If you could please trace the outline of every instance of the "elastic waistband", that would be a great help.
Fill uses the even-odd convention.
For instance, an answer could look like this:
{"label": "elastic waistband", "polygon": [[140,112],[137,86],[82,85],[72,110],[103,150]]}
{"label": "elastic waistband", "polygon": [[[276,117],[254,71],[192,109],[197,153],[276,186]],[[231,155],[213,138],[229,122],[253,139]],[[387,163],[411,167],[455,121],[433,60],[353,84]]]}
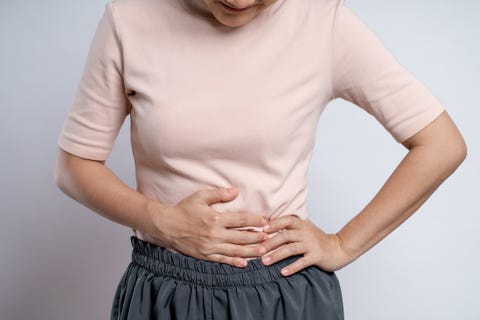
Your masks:
{"label": "elastic waistband", "polygon": [[245,267],[237,267],[224,263],[197,259],[193,257],[171,251],[167,249],[142,240],[135,236],[131,236],[132,249],[132,261],[151,272],[160,276],[165,276],[179,280],[193,283],[204,286],[213,287],[246,286],[250,286],[272,281],[287,277],[280,274],[280,270],[304,255],[298,255],[290,256],[273,264],[266,266],[263,264],[260,257],[248,260],[248,265]]}

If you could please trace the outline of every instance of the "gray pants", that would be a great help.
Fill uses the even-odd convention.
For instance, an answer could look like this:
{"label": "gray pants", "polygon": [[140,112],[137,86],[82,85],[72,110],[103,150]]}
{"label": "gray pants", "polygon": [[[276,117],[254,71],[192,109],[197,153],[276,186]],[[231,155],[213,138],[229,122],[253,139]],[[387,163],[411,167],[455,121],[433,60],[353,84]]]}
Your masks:
{"label": "gray pants", "polygon": [[303,255],[291,256],[268,266],[263,265],[259,258],[249,260],[246,268],[236,267],[226,264],[199,259],[173,252],[131,236],[132,249],[132,259],[120,280],[115,293],[111,310],[111,320],[126,319],[164,320],[173,319],[207,319],[211,320],[244,319],[260,319],[265,320],[296,319],[344,320],[344,314],[341,288],[335,272],[327,272],[315,266],[310,266],[289,276],[281,275],[280,270]]}

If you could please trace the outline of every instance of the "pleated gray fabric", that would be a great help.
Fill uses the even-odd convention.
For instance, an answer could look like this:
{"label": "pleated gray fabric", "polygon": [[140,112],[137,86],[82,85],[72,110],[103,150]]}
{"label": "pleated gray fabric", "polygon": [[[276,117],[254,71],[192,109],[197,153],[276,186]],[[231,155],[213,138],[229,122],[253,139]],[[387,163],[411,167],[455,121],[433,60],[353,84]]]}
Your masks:
{"label": "pleated gray fabric", "polygon": [[303,319],[334,320],[344,319],[342,294],[339,281],[335,273],[325,271],[315,266],[310,266],[290,276],[281,275],[280,270],[303,255],[292,256],[266,267],[259,258],[249,260],[247,267],[241,268],[221,263],[198,259],[167,250],[131,235],[132,251],[132,258],[117,287],[111,309],[111,320],[142,319],[156,320],[183,319],[206,319],[210,320],[245,319],[279,320],[286,319],[298,320]]}

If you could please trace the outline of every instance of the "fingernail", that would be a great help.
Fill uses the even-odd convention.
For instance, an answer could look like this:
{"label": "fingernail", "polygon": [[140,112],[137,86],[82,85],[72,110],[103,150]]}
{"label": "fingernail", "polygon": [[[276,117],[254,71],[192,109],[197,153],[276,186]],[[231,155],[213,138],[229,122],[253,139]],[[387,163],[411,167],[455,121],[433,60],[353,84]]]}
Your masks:
{"label": "fingernail", "polygon": [[267,224],[263,226],[262,225],[262,229],[265,231],[269,229],[271,227]]}
{"label": "fingernail", "polygon": [[266,252],[266,248],[264,247],[260,247],[259,252],[261,254],[267,253]]}
{"label": "fingernail", "polygon": [[271,259],[271,257],[269,256],[267,256],[262,259],[266,262],[269,262]]}
{"label": "fingernail", "polygon": [[267,223],[268,222],[264,217],[263,219],[262,217],[261,222],[262,225]]}
{"label": "fingernail", "polygon": [[269,239],[269,234],[265,234],[263,240],[265,240]]}

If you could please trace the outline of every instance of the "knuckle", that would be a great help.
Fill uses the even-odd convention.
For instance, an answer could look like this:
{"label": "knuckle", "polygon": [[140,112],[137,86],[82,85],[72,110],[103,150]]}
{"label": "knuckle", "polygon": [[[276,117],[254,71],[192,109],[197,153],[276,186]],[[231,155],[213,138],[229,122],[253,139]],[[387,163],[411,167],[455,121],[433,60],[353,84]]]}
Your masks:
{"label": "knuckle", "polygon": [[203,256],[207,256],[209,253],[205,246],[203,244],[199,244],[197,248],[197,251]]}
{"label": "knuckle", "polygon": [[219,193],[220,196],[223,197],[228,197],[230,194],[230,190],[227,188],[221,187],[217,189]]}
{"label": "knuckle", "polygon": [[290,239],[290,233],[288,231],[284,231],[280,233],[280,235],[282,239],[282,240],[287,241]]}
{"label": "knuckle", "polygon": [[264,224],[264,220],[265,221],[269,222],[268,221],[265,217],[261,216],[257,217],[256,216],[256,221],[255,221],[257,226],[261,226]]}
{"label": "knuckle", "polygon": [[207,230],[205,234],[205,238],[209,241],[212,241],[216,239],[216,235],[214,229],[211,229],[211,228]]}
{"label": "knuckle", "polygon": [[248,220],[247,216],[242,214],[243,215],[240,215],[239,219],[239,223],[243,226],[247,225],[248,224]]}
{"label": "knuckle", "polygon": [[287,219],[287,221],[288,225],[292,225],[295,221],[295,220],[292,215],[289,215]]}
{"label": "knuckle", "polygon": [[209,222],[213,225],[221,225],[223,218],[222,220],[222,215],[218,213],[214,213],[216,214],[212,214],[209,218]]}
{"label": "knuckle", "polygon": [[205,243],[200,243],[198,247],[198,251],[202,253],[203,255],[207,255],[211,253],[211,249],[209,245]]}
{"label": "knuckle", "polygon": [[227,257],[222,255],[218,257],[217,260],[218,262],[223,263],[227,263],[228,261]]}
{"label": "knuckle", "polygon": [[279,260],[278,252],[276,252],[269,255],[270,259],[271,257],[270,263],[271,263],[275,262]]}

